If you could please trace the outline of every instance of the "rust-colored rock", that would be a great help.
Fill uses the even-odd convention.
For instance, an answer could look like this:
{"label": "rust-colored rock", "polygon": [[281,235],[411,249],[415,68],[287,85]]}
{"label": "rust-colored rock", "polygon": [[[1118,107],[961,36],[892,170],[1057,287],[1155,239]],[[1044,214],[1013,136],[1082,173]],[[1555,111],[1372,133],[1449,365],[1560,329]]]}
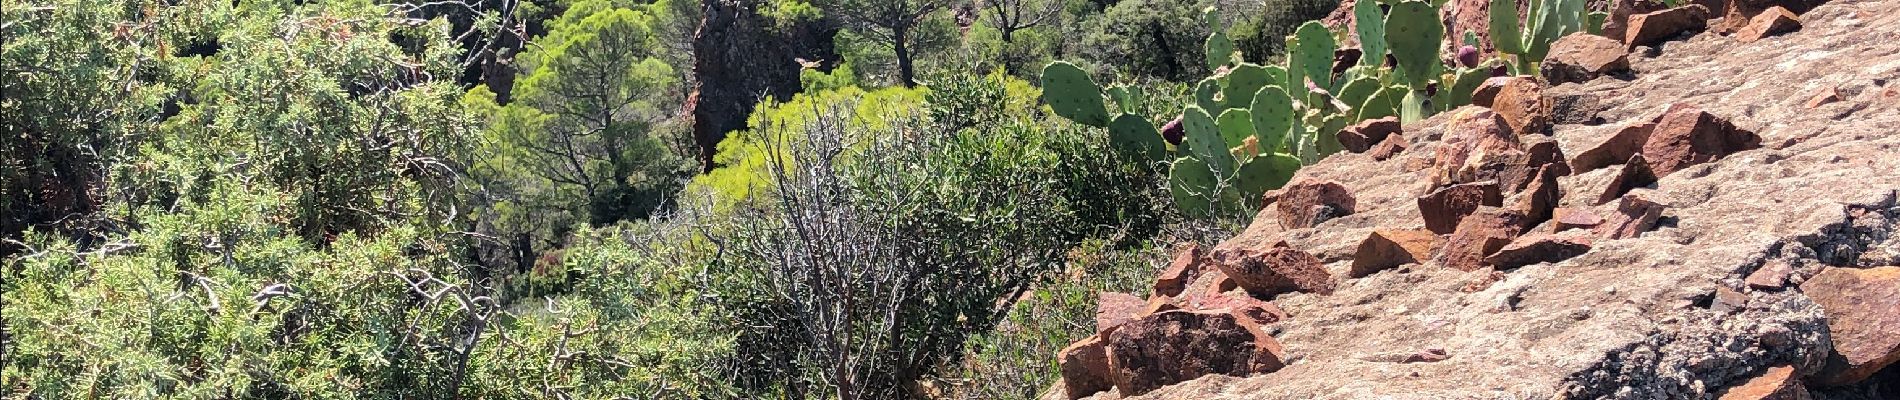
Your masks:
{"label": "rust-colored rock", "polygon": [[1642,152],[1657,177],[1664,177],[1689,166],[1714,161],[1732,153],[1761,147],[1761,138],[1755,133],[1740,129],[1727,121],[1692,105],[1678,103],[1672,106],[1659,117],[1654,128],[1642,147]]}
{"label": "rust-colored rock", "polygon": [[1161,387],[1213,374],[1241,376],[1277,371],[1285,366],[1285,353],[1280,344],[1260,328],[1227,310],[1209,311],[1172,311],[1155,314],[1123,325],[1106,336],[1105,346],[1112,384],[1123,397],[1147,393]]}
{"label": "rust-colored rock", "polygon": [[1826,366],[1809,378],[1810,382],[1825,386],[1853,384],[1900,360],[1900,311],[1900,278],[1900,267],[1858,268],[1836,268],[1830,267],[1801,284],[1802,292],[1823,308],[1833,349]]}
{"label": "rust-colored rock", "polygon": [[1719,400],[1807,400],[1812,398],[1792,366],[1784,365],[1770,368],[1760,374],[1726,390],[1720,395]]}
{"label": "rust-colored rock", "polygon": [[1609,13],[1601,29],[1602,35],[1610,39],[1620,42],[1624,40],[1628,25],[1628,19],[1635,15],[1646,14],[1667,9],[1667,5],[1660,1],[1652,0],[1611,0],[1609,8]]}
{"label": "rust-colored rock", "polygon": [[1733,36],[1738,41],[1744,43],[1751,43],[1769,37],[1796,31],[1800,29],[1801,23],[1794,13],[1783,7],[1775,6],[1767,9],[1750,19],[1747,25]]}
{"label": "rust-colored rock", "polygon": [[1505,82],[1495,95],[1490,106],[1505,122],[1513,133],[1520,135],[1544,133],[1548,129],[1551,107],[1542,95],[1542,85],[1532,76],[1518,76]]}
{"label": "rust-colored rock", "polygon": [[1450,355],[1444,349],[1436,348],[1422,350],[1413,354],[1408,355],[1405,359],[1401,360],[1400,363],[1419,363],[1443,361],[1449,359]]}
{"label": "rust-colored rock", "polygon": [[1104,332],[1116,326],[1140,317],[1148,304],[1146,300],[1131,294],[1115,292],[1098,292],[1097,309],[1095,317],[1098,332]]}
{"label": "rust-colored rock", "polygon": [[1203,256],[1202,251],[1199,245],[1190,243],[1186,248],[1177,253],[1169,265],[1156,279],[1153,285],[1153,293],[1158,295],[1171,296],[1180,296],[1185,287],[1203,272],[1204,266],[1200,261]]}
{"label": "rust-colored rock", "polygon": [[1521,162],[1514,163],[1500,173],[1500,188],[1507,192],[1524,190],[1534,181],[1543,167],[1549,166],[1557,176],[1569,176],[1571,172],[1559,144],[1552,138],[1540,136],[1532,136],[1525,141],[1525,155]]}
{"label": "rust-colored rock", "polygon": [[1574,229],[1592,229],[1604,223],[1604,219],[1587,208],[1558,208],[1553,213],[1553,220],[1551,232],[1561,232]]}
{"label": "rust-colored rock", "polygon": [[1213,255],[1216,266],[1243,289],[1256,296],[1270,298],[1279,294],[1293,292],[1306,292],[1330,295],[1337,285],[1318,258],[1306,252],[1283,245],[1266,248],[1217,248]]}
{"label": "rust-colored rock", "polygon": [[1483,108],[1467,107],[1453,111],[1441,143],[1435,150],[1432,165],[1431,183],[1436,187],[1462,183],[1497,180],[1502,192],[1512,192],[1521,188],[1536,170],[1531,164],[1532,155],[1527,152],[1524,140],[1512,133],[1509,126],[1499,114]]}
{"label": "rust-colored rock", "polygon": [[1471,105],[1487,108],[1492,108],[1498,94],[1507,86],[1520,77],[1514,76],[1500,76],[1488,78],[1479,85],[1473,92]]}
{"label": "rust-colored rock", "polygon": [[1389,135],[1366,153],[1375,160],[1380,161],[1384,161],[1403,152],[1410,146],[1401,134],[1396,134]]}
{"label": "rust-colored rock", "polygon": [[1533,227],[1551,219],[1555,208],[1562,198],[1558,180],[1559,172],[1563,164],[1544,164],[1538,171],[1537,175],[1525,189],[1515,196],[1511,209],[1525,216],[1523,223],[1525,227]]}
{"label": "rust-colored rock", "polygon": [[1660,218],[1664,206],[1654,202],[1639,194],[1633,193],[1622,196],[1615,213],[1605,218],[1605,222],[1594,228],[1598,236],[1609,239],[1618,239],[1639,237],[1643,233],[1652,229]]}
{"label": "rust-colored rock", "polygon": [[1354,213],[1357,203],[1350,191],[1339,183],[1327,181],[1300,180],[1293,183],[1280,190],[1278,198],[1275,202],[1279,212],[1282,229],[1296,229],[1311,228],[1326,221]]}
{"label": "rust-colored rock", "polygon": [[1586,82],[1602,76],[1629,72],[1628,49],[1626,45],[1614,39],[1582,32],[1578,32],[1563,37],[1550,45],[1549,54],[1540,66],[1540,74],[1552,85],[1575,82]]}
{"label": "rust-colored rock", "polygon": [[1811,109],[1816,108],[1843,100],[1837,89],[1831,86],[1822,89],[1812,96],[1804,104],[1805,107]]}
{"label": "rust-colored rock", "polygon": [[1640,153],[1630,158],[1619,173],[1598,197],[1595,204],[1603,204],[1618,199],[1635,188],[1646,187],[1657,182],[1658,176],[1653,172],[1645,158]]}
{"label": "rust-colored rock", "polygon": [[1483,206],[1502,206],[1503,198],[1497,183],[1493,181],[1487,181],[1454,185],[1439,189],[1417,199],[1418,208],[1428,231],[1438,234],[1450,234],[1455,230],[1461,220]]}
{"label": "rust-colored rock", "polygon": [[1624,127],[1614,134],[1571,158],[1569,164],[1572,173],[1579,174],[1624,162],[1642,151],[1642,147],[1649,137],[1655,126],[1654,122],[1643,122]]}
{"label": "rust-colored rock", "polygon": [[1483,259],[1484,264],[1501,270],[1513,269],[1528,265],[1547,262],[1557,262],[1578,256],[1588,252],[1592,247],[1592,241],[1589,236],[1572,232],[1560,234],[1536,234],[1519,237]]}
{"label": "rust-colored rock", "polygon": [[1366,120],[1345,128],[1339,132],[1338,139],[1345,150],[1355,153],[1363,153],[1373,149],[1375,145],[1386,141],[1387,137],[1397,134],[1402,134],[1402,127],[1397,117],[1387,117],[1378,119]]}
{"label": "rust-colored rock", "polygon": [[1745,278],[1745,283],[1751,288],[1759,290],[1774,290],[1783,288],[1793,272],[1792,266],[1785,262],[1779,261],[1769,261]]}
{"label": "rust-colored rock", "polygon": [[1652,46],[1686,34],[1699,32],[1705,29],[1710,14],[1708,9],[1701,5],[1692,4],[1674,8],[1631,16],[1628,20],[1628,26],[1623,42],[1629,47]]}
{"label": "rust-colored rock", "polygon": [[1440,236],[1428,230],[1375,230],[1360,242],[1354,254],[1348,276],[1354,278],[1364,277],[1383,270],[1410,263],[1423,263],[1430,260],[1434,249],[1440,242]]}
{"label": "rust-colored rock", "polygon": [[1442,265],[1465,271],[1477,270],[1485,266],[1484,259],[1507,245],[1519,236],[1523,229],[1523,216],[1513,211],[1495,207],[1484,207],[1462,220],[1455,231],[1447,240],[1443,249],[1438,257]]}
{"label": "rust-colored rock", "polygon": [[1749,301],[1748,296],[1726,286],[1717,285],[1714,290],[1710,302],[1709,309],[1720,314],[1732,314],[1746,309]]}
{"label": "rust-colored rock", "polygon": [[1208,296],[1199,300],[1194,304],[1190,305],[1190,309],[1195,311],[1210,310],[1230,310],[1237,316],[1242,317],[1255,324],[1268,324],[1286,320],[1290,317],[1284,310],[1270,302],[1263,301],[1241,292],[1225,292]]}
{"label": "rust-colored rock", "polygon": [[1738,34],[1752,24],[1754,19],[1771,8],[1780,7],[1795,15],[1803,14],[1830,0],[1726,0],[1723,9],[1724,17],[1716,25],[1709,27],[1712,31],[1723,34]]}
{"label": "rust-colored rock", "polygon": [[1081,399],[1112,388],[1111,371],[1103,342],[1096,336],[1092,335],[1068,346],[1058,352],[1058,361],[1064,387],[1069,399]]}

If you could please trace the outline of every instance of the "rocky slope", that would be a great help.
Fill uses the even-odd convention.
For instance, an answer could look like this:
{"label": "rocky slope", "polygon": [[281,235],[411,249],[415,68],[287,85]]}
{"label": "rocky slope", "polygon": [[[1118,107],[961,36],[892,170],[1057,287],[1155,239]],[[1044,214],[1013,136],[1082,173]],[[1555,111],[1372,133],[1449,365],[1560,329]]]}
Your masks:
{"label": "rocky slope", "polygon": [[[1799,30],[1750,42],[1708,31],[1629,51],[1627,72],[1551,87],[1493,105],[1507,125],[1489,126],[1491,110],[1464,108],[1404,127],[1405,150],[1381,161],[1369,153],[1335,155],[1298,173],[1295,182],[1336,182],[1352,195],[1351,213],[1293,230],[1284,221],[1311,221],[1304,209],[1344,215],[1336,206],[1283,192],[1277,202],[1302,201],[1299,207],[1266,206],[1248,232],[1185,262],[1210,271],[1234,271],[1222,254],[1280,254],[1274,243],[1314,256],[1330,278],[1319,284],[1271,259],[1266,265],[1298,291],[1255,295],[1274,315],[1253,319],[1271,339],[1259,338],[1277,365],[1229,375],[1216,373],[1129,397],[1145,399],[1478,398],[1706,398],[1774,394],[1829,399],[1900,397],[1900,367],[1888,367],[1900,350],[1900,270],[1876,267],[1900,265],[1900,241],[1892,240],[1900,201],[1900,72],[1900,1],[1837,0],[1801,14]],[[1500,188],[1448,198],[1492,205],[1446,227],[1429,227],[1419,198],[1450,184],[1485,182]],[[1508,221],[1529,220],[1521,234],[1486,236],[1478,220],[1524,210],[1547,184],[1539,175],[1555,180],[1555,215],[1547,221],[1520,213]],[[1503,151],[1484,135],[1522,129],[1506,101],[1540,102],[1551,108],[1549,129],[1530,128]],[[1616,144],[1632,128],[1688,131],[1679,143]],[[1156,302],[1195,303],[1194,293],[1220,291],[1219,273],[1205,272],[1182,293]],[[1562,154],[1566,171],[1539,172],[1535,148],[1553,141]],[[1516,168],[1487,168],[1506,155],[1517,154]],[[1624,158],[1639,154],[1649,159],[1640,167]],[[1121,398],[1114,389],[1093,398]]]}

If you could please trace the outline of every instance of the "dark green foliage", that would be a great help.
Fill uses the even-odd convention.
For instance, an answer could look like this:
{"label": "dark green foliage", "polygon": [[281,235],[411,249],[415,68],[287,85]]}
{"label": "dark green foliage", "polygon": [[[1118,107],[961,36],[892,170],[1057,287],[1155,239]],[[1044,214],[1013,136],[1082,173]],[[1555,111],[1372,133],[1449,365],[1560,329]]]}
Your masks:
{"label": "dark green foliage", "polygon": [[1259,11],[1236,10],[1226,13],[1237,17],[1228,32],[1235,42],[1237,48],[1249,62],[1265,64],[1275,62],[1286,53],[1286,38],[1292,35],[1303,22],[1315,20],[1324,17],[1338,6],[1338,0],[1266,0]]}
{"label": "dark green foliage", "polygon": [[1203,21],[1202,7],[1204,3],[1192,1],[1152,0],[1123,0],[1107,8],[1102,16],[1092,19],[1078,51],[1081,56],[1097,63],[1110,65],[1131,75],[1160,78],[1180,82],[1206,76],[1210,70],[1207,65],[1204,48],[1209,32]]}

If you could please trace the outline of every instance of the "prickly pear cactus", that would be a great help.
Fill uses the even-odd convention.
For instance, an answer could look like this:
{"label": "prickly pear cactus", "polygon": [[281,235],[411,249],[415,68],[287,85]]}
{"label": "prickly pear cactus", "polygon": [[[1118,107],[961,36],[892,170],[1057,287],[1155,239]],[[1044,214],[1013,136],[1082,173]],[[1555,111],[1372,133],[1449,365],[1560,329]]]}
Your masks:
{"label": "prickly pear cactus", "polygon": [[[1332,89],[1331,73],[1336,45],[1330,31],[1317,21],[1308,21],[1300,26],[1296,32],[1297,42],[1295,46],[1289,46],[1292,50],[1288,57],[1299,59],[1301,74],[1320,88]],[[1299,88],[1304,86],[1290,86],[1290,88]]]}
{"label": "prickly pear cactus", "polygon": [[1166,157],[1167,152],[1165,142],[1160,133],[1149,120],[1138,115],[1128,114],[1123,114],[1114,119],[1108,128],[1109,136],[1112,147],[1127,154],[1136,156],[1151,161],[1159,161]]}
{"label": "prickly pear cactus", "polygon": [[1427,112],[1426,97],[1422,91],[1414,90],[1406,91],[1406,93],[1401,100],[1400,105],[1399,114],[1401,122],[1405,124],[1411,124],[1421,120],[1428,116]]}
{"label": "prickly pear cactus", "polygon": [[1244,63],[1235,67],[1226,77],[1226,83],[1222,92],[1224,107],[1231,109],[1248,107],[1252,100],[1252,95],[1261,88],[1274,83],[1270,81],[1272,77],[1266,68],[1258,65]]}
{"label": "prickly pear cactus", "polygon": [[1370,98],[1383,88],[1375,78],[1363,78],[1354,79],[1344,84],[1335,97],[1339,101],[1353,108],[1354,112],[1365,104],[1366,99]]}
{"label": "prickly pear cactus", "polygon": [[1222,109],[1221,105],[1216,98],[1221,88],[1217,78],[1207,78],[1202,80],[1196,85],[1194,95],[1196,105],[1205,110],[1215,110],[1215,112]]}
{"label": "prickly pear cactus", "polygon": [[1044,99],[1056,114],[1081,124],[1099,127],[1106,127],[1110,120],[1101,89],[1084,71],[1072,64],[1065,62],[1054,62],[1044,68],[1042,78]]}
{"label": "prickly pear cactus", "polygon": [[[1494,46],[1499,52],[1511,54],[1524,54],[1524,48],[1521,43],[1522,32],[1516,13],[1492,12],[1489,16],[1488,30]],[[1516,0],[1490,0],[1489,10],[1516,10]]]}
{"label": "prickly pear cactus", "polygon": [[1417,0],[1408,0],[1393,6],[1386,20],[1386,38],[1392,53],[1398,62],[1398,69],[1415,89],[1422,88],[1437,76],[1437,71],[1441,68],[1438,53],[1445,32],[1437,10],[1428,3]]}
{"label": "prickly pear cactus", "polygon": [[1384,60],[1383,56],[1387,49],[1385,34],[1384,16],[1378,3],[1374,1],[1358,1],[1354,6],[1353,10],[1357,36],[1362,52],[1359,64],[1378,67]]}
{"label": "prickly pear cactus", "polygon": [[[1253,136],[1254,130],[1250,112],[1245,109],[1229,109],[1222,112],[1217,118],[1216,123],[1222,138],[1228,148],[1235,148],[1243,146],[1247,138]],[[1243,156],[1250,156],[1253,154],[1246,154]]]}
{"label": "prickly pear cactus", "polygon": [[1134,104],[1130,95],[1127,87],[1118,85],[1108,88],[1106,91],[1107,97],[1115,102],[1117,112],[1124,114],[1133,113]]}
{"label": "prickly pear cactus", "polygon": [[1232,184],[1239,193],[1242,201],[1258,201],[1266,191],[1280,188],[1287,184],[1302,165],[1298,158],[1285,154],[1264,153],[1242,165]]}
{"label": "prickly pear cactus", "polygon": [[1234,59],[1235,45],[1233,41],[1220,31],[1217,30],[1209,35],[1205,43],[1205,55],[1207,64],[1210,69],[1215,69],[1232,64]]}
{"label": "prickly pear cactus", "polygon": [[1219,184],[1217,177],[1207,165],[1196,157],[1183,157],[1174,161],[1169,173],[1169,187],[1177,208],[1185,214],[1193,216],[1207,215],[1212,209],[1214,196]]}
{"label": "prickly pear cactus", "polygon": [[1448,90],[1441,90],[1440,93],[1445,94],[1446,99],[1435,105],[1441,110],[1448,110],[1470,104],[1472,99],[1472,94],[1482,82],[1490,77],[1490,71],[1496,65],[1493,63],[1485,63],[1473,68],[1459,70]]}
{"label": "prickly pear cactus", "polygon": [[1218,176],[1229,176],[1234,171],[1235,161],[1227,151],[1229,147],[1221,136],[1217,122],[1202,108],[1191,106],[1184,111],[1184,126],[1186,133],[1186,140],[1194,157],[1205,163]]}
{"label": "prickly pear cactus", "polygon": [[1338,132],[1346,127],[1352,121],[1346,115],[1334,114],[1326,117],[1316,132],[1313,140],[1318,158],[1322,159],[1343,150],[1343,146],[1338,140]]}
{"label": "prickly pear cactus", "polygon": [[1295,125],[1295,114],[1291,98],[1286,91],[1277,86],[1268,86],[1259,90],[1252,96],[1251,113],[1252,123],[1261,153],[1273,153],[1281,151],[1287,138]]}
{"label": "prickly pear cactus", "polygon": [[1402,86],[1389,86],[1383,88],[1366,100],[1364,104],[1358,108],[1358,120],[1374,119],[1399,115],[1400,100],[1410,91]]}

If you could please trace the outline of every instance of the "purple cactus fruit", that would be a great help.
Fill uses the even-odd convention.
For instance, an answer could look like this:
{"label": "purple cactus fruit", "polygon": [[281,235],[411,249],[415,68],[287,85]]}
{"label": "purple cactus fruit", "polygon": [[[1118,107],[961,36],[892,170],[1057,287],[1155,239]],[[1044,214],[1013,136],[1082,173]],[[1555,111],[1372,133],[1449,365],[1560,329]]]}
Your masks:
{"label": "purple cactus fruit", "polygon": [[1437,92],[1439,88],[1437,83],[1434,82],[1427,85],[1425,90],[1425,94],[1428,98],[1436,96]]}
{"label": "purple cactus fruit", "polygon": [[1478,65],[1479,59],[1479,51],[1473,46],[1466,45],[1459,48],[1457,54],[1457,60],[1461,67],[1472,68]]}
{"label": "purple cactus fruit", "polygon": [[1184,139],[1183,116],[1177,116],[1176,118],[1164,125],[1161,132],[1165,139],[1172,145],[1180,145]]}
{"label": "purple cactus fruit", "polygon": [[1490,77],[1499,77],[1508,76],[1509,72],[1505,65],[1499,65],[1492,68],[1490,72]]}

